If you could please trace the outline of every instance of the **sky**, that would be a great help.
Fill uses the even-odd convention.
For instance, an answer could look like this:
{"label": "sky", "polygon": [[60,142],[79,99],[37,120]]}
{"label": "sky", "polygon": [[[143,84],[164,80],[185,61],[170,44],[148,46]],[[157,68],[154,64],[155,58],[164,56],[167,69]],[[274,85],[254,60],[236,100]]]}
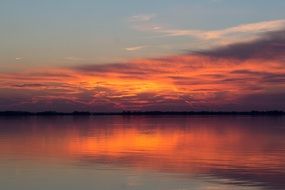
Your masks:
{"label": "sky", "polygon": [[158,111],[232,111],[267,110],[285,110],[285,1],[281,0],[178,0],[174,1],[168,0],[146,1],[134,0],[114,1],[80,0],[0,0],[0,110],[41,111],[49,110],[62,111],[121,111],[125,110]]}

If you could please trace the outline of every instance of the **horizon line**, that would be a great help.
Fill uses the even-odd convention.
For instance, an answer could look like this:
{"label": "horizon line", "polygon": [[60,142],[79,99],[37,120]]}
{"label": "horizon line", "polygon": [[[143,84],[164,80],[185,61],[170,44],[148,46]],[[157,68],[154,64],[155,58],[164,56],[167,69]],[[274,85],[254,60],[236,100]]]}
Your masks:
{"label": "horizon line", "polygon": [[92,116],[101,115],[285,115],[285,111],[281,110],[275,110],[261,111],[254,110],[250,111],[132,111],[110,112],[101,112],[79,111],[68,112],[50,111],[33,112],[27,111],[0,111],[0,116],[66,116],[71,115],[69,116],[75,115],[73,116],[80,115]]}

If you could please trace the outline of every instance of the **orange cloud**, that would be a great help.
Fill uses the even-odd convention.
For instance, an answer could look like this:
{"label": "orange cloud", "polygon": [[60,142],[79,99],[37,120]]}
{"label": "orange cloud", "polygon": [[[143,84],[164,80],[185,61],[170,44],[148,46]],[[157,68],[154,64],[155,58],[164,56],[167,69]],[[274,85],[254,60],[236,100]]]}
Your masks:
{"label": "orange cloud", "polygon": [[[70,68],[51,68],[15,73],[1,74],[0,91],[2,95],[0,101],[2,109],[22,109],[29,107],[36,110],[53,109],[61,111],[68,110],[117,111],[126,110],[228,110],[269,109],[285,109],[284,98],[285,90],[285,63],[284,58],[285,48],[285,40],[281,32],[276,32],[265,35],[262,40],[234,45],[207,51],[152,59],[138,59],[123,63],[81,65]],[[276,101],[269,102],[273,97]]]}

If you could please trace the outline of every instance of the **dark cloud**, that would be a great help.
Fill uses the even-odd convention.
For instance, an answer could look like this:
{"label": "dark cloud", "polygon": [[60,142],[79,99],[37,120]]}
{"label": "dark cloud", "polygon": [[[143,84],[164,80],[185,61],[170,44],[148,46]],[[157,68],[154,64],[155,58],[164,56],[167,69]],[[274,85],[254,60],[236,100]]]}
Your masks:
{"label": "dark cloud", "polygon": [[21,88],[32,87],[45,87],[48,85],[42,84],[32,83],[34,84],[20,84],[10,85],[12,86]]}
{"label": "dark cloud", "polygon": [[276,59],[285,61],[285,30],[281,30],[283,31],[271,32],[266,34],[262,36],[257,40],[249,42],[243,43],[232,44],[227,46],[221,47],[216,48],[208,50],[209,51],[197,52],[198,56],[199,55],[207,56],[215,58],[224,58],[244,60],[247,59]]}
{"label": "dark cloud", "polygon": [[279,84],[285,83],[285,71],[284,73],[282,72],[278,73],[266,72],[255,71],[247,70],[236,70],[231,72],[233,74],[240,75],[244,76],[243,77],[239,79],[245,79],[244,77],[251,77],[257,79],[259,79],[260,82],[265,83],[269,83],[274,84],[272,83]]}
{"label": "dark cloud", "polygon": [[138,110],[180,111],[201,110],[270,110],[276,109],[285,110],[285,40],[284,31],[267,33],[258,40],[246,43],[235,44],[202,52],[150,59],[142,59],[119,63],[79,65],[69,68],[54,69],[24,73],[0,74],[0,101],[1,109],[14,110],[25,109],[42,111],[53,109],[59,111],[63,110],[67,111],[74,110],[107,111]]}
{"label": "dark cloud", "polygon": [[88,72],[100,72],[98,73],[106,72],[112,70],[117,70],[121,71],[135,69],[137,68],[132,65],[124,63],[113,63],[109,64],[98,64],[80,65],[73,68],[79,71]]}
{"label": "dark cloud", "polygon": [[142,65],[126,63],[113,63],[109,64],[96,64],[84,65],[73,67],[74,70],[81,72],[98,74],[110,74],[113,72],[119,73],[122,74],[126,74],[127,76],[136,75],[134,76],[141,75],[145,75],[149,73],[150,71],[142,68]]}

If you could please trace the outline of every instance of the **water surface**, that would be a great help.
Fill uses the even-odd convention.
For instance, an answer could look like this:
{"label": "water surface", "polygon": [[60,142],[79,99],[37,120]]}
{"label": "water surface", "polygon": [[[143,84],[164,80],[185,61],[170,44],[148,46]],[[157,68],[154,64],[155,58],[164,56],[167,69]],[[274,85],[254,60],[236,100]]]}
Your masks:
{"label": "water surface", "polygon": [[32,116],[30,117],[0,117],[0,179],[1,189],[10,190],[42,190],[59,189],[63,190],[84,189],[92,189],[117,190],[121,189],[174,190],[275,190],[285,189],[285,117],[217,116],[97,116],[93,117],[83,116],[40,117]]}

